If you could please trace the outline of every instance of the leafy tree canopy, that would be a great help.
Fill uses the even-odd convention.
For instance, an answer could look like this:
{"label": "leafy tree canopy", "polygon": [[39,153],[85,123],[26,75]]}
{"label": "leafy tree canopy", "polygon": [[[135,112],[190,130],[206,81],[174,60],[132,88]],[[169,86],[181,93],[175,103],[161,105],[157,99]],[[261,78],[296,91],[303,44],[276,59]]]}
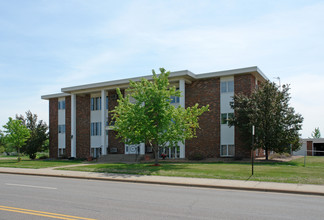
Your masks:
{"label": "leafy tree canopy", "polygon": [[5,152],[5,137],[1,130],[0,131],[0,153],[1,153]]}
{"label": "leafy tree canopy", "polygon": [[4,133],[0,130],[0,153],[4,153],[5,152],[8,156],[9,154],[10,153],[16,151],[16,150],[12,143],[10,143],[6,141],[6,137]]}
{"label": "leafy tree canopy", "polygon": [[46,123],[41,120],[38,120],[38,116],[36,114],[32,114],[32,113],[29,109],[26,113],[26,118],[22,115],[16,115],[16,119],[20,120],[26,126],[30,133],[30,136],[26,142],[26,143],[22,148],[22,152],[28,154],[31,159],[35,159],[36,157],[36,153],[45,150],[47,150],[43,147],[48,145],[44,145],[45,142],[48,138],[48,132],[47,134],[48,127]]}
{"label": "leafy tree canopy", "polygon": [[285,152],[289,152],[292,145],[292,150],[296,150],[300,147],[299,140],[299,132],[302,127],[303,117],[295,112],[294,108],[289,106],[290,97],[289,90],[289,85],[283,85],[281,89],[278,88],[275,83],[267,81],[261,85],[249,96],[242,94],[238,94],[234,96],[234,102],[232,103],[232,107],[235,111],[235,116],[228,121],[231,126],[237,126],[243,139],[245,138],[245,143],[247,147],[251,147],[251,139],[252,131],[251,127],[255,125],[255,144],[252,148],[263,148],[266,152],[266,159],[268,159],[268,151],[274,151],[280,153]]}
{"label": "leafy tree canopy", "polygon": [[198,117],[208,110],[209,105],[199,108],[197,104],[191,107],[186,108],[180,107],[174,107],[170,102],[171,96],[181,96],[181,92],[177,90],[174,86],[170,86],[168,78],[170,73],[161,68],[158,76],[153,69],[153,81],[142,78],[140,82],[136,82],[130,81],[130,87],[126,90],[126,94],[124,98],[119,88],[117,91],[119,97],[118,104],[112,112],[115,123],[114,130],[117,131],[117,135],[128,144],[134,144],[145,143],[151,146],[155,153],[155,164],[157,164],[159,148],[167,146],[177,146],[178,142],[183,142],[187,139],[196,137],[196,129],[199,128]]}
{"label": "leafy tree canopy", "polygon": [[10,143],[16,147],[17,147],[18,155],[18,161],[20,161],[20,148],[23,146],[30,136],[30,132],[22,122],[23,121],[18,120],[14,120],[10,117],[9,116],[9,121],[3,127],[5,128],[4,132],[6,133],[5,140],[6,142]]}

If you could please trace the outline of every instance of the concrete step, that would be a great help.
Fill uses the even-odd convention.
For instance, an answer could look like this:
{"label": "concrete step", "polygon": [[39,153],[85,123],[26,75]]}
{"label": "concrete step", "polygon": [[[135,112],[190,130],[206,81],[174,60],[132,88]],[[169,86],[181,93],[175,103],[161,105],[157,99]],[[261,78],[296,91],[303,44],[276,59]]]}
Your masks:
{"label": "concrete step", "polygon": [[103,155],[98,158],[98,162],[105,163],[116,163],[121,162],[121,163],[125,162],[128,163],[137,162],[143,159],[144,157],[144,155],[130,154],[106,154],[108,155]]}

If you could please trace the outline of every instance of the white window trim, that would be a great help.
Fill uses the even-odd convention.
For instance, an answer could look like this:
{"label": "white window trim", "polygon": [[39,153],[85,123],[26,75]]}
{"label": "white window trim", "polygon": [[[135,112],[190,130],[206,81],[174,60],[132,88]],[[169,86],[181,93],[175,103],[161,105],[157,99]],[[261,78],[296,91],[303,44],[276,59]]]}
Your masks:
{"label": "white window trim", "polygon": [[[220,146],[220,157],[234,157],[235,156],[235,145],[233,144],[223,144],[221,145]],[[229,150],[229,146],[233,146],[234,148],[234,154],[232,155],[230,155],[228,154]],[[226,155],[224,154],[222,154],[222,147],[225,146],[226,146]]]}
{"label": "white window trim", "polygon": [[[221,81],[220,84],[220,92],[223,93],[234,93],[234,80],[223,80],[225,81]],[[232,91],[229,91],[229,83],[232,83],[233,85]],[[223,88],[222,84],[225,84],[225,91],[223,91]]]}
{"label": "white window trim", "polygon": [[91,97],[90,100],[90,110],[93,111],[100,111],[102,109],[101,102],[101,97],[97,96],[98,97]]}
{"label": "white window trim", "polygon": [[102,132],[101,125],[102,122],[91,122],[90,127],[90,136],[101,136]]}
{"label": "white window trim", "polygon": [[[234,118],[234,112],[227,112],[229,113],[221,113],[220,116],[220,124],[223,125],[228,125],[228,121],[230,117],[228,116],[231,114],[232,114]],[[225,118],[226,122],[224,123],[222,123],[222,115],[225,115],[226,114],[226,120]]]}

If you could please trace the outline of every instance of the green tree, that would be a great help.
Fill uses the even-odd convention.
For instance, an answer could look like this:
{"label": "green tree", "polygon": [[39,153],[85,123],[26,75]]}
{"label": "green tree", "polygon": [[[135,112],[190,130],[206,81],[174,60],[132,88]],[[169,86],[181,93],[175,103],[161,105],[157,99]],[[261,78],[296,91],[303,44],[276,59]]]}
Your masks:
{"label": "green tree", "polygon": [[317,138],[315,139],[321,138],[321,135],[319,127],[315,128],[311,135],[312,137],[313,138]]}
{"label": "green tree", "polygon": [[273,83],[267,81],[261,85],[249,96],[242,94],[238,94],[234,96],[234,102],[232,103],[232,107],[235,111],[235,116],[229,120],[229,125],[238,127],[242,138],[245,139],[245,145],[250,148],[251,144],[252,126],[255,125],[255,144],[253,148],[261,148],[265,150],[266,154],[266,160],[268,160],[268,151],[274,151],[278,153],[287,152],[292,148],[292,150],[296,150],[300,147],[299,140],[299,131],[302,127],[303,117],[295,112],[294,108],[289,106],[290,97],[288,85],[283,85],[281,90]]}
{"label": "green tree", "polygon": [[11,144],[17,148],[18,156],[18,161],[20,161],[21,160],[20,155],[20,148],[23,146],[30,136],[30,132],[22,122],[23,121],[18,120],[14,120],[10,117],[9,116],[9,121],[3,127],[5,128],[4,132],[6,133],[5,140],[6,142]]}
{"label": "green tree", "polygon": [[48,127],[46,123],[41,120],[38,120],[38,116],[36,114],[32,114],[32,113],[29,109],[26,113],[26,118],[22,115],[16,115],[16,119],[22,121],[23,123],[28,129],[30,133],[30,136],[26,142],[26,143],[22,148],[22,152],[28,154],[31,159],[35,159],[36,157],[36,153],[47,149],[44,148],[44,143],[48,138],[48,132],[47,134]]}
{"label": "green tree", "polygon": [[5,137],[1,130],[0,131],[0,154],[4,153],[6,151],[5,148]]}
{"label": "green tree", "polygon": [[12,143],[8,143],[6,140],[6,137],[4,133],[0,130],[0,153],[4,153],[4,152],[8,155],[12,152],[16,151],[16,149],[14,149],[14,147]]}
{"label": "green tree", "polygon": [[[126,91],[127,94],[124,98],[119,89],[117,91],[119,97],[118,104],[112,112],[115,123],[114,130],[117,131],[117,137],[120,137],[127,144],[134,144],[145,143],[152,147],[155,154],[155,165],[158,165],[158,156],[159,148],[169,146],[177,146],[178,142],[188,139],[196,137],[196,129],[199,128],[198,117],[208,110],[209,105],[199,108],[197,103],[191,107],[185,109],[181,107],[174,107],[170,102],[170,98],[176,96],[180,97],[182,93],[173,86],[170,86],[168,78],[170,73],[160,67],[160,73],[158,76],[153,69],[153,81],[142,78],[140,82],[136,82],[130,81],[130,86]],[[132,103],[130,101],[130,99],[136,100]]]}

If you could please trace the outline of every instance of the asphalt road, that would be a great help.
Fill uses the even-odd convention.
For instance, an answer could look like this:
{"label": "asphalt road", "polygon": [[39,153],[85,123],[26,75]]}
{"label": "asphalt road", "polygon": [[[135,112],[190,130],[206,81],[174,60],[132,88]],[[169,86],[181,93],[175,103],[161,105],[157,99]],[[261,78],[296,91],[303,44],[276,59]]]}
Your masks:
{"label": "asphalt road", "polygon": [[0,219],[10,220],[25,219],[133,219],[251,219],[324,219],[324,197],[286,194],[213,189],[158,185],[131,183],[90,180],[30,176],[6,174],[0,174]]}

